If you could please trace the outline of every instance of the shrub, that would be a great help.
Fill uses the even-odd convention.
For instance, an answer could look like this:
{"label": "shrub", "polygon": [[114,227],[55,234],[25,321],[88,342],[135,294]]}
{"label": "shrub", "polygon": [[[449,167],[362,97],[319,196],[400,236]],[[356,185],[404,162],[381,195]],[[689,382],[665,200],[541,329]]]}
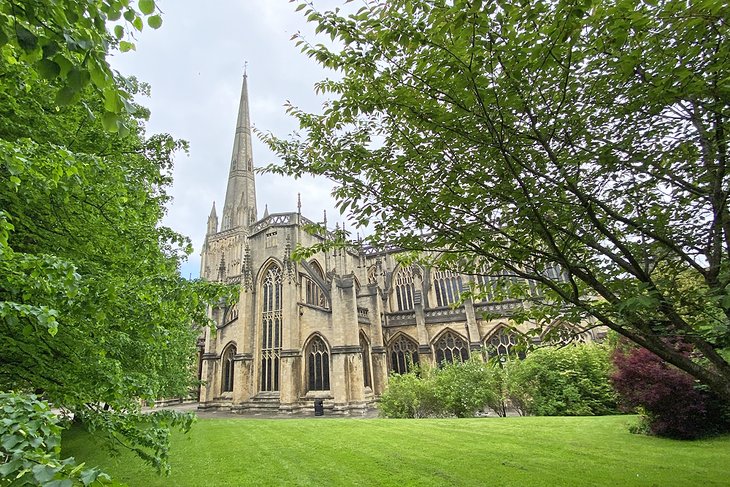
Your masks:
{"label": "shrub", "polygon": [[406,374],[391,374],[387,390],[381,395],[380,410],[382,415],[389,418],[415,418],[453,416],[460,417],[473,417],[477,412],[489,407],[496,410],[500,415],[504,415],[502,388],[502,370],[473,357],[469,361],[445,364],[440,368],[429,368],[423,367]]}
{"label": "shrub", "polygon": [[381,397],[379,408],[382,415],[389,418],[417,418],[430,417],[442,415],[442,408],[436,397],[436,389],[432,375],[429,369],[414,370],[405,374],[390,374],[388,387]]}
{"label": "shrub", "polygon": [[496,410],[501,402],[499,369],[476,358],[472,358],[467,361],[446,364],[435,372],[434,379],[437,400],[444,413],[458,417],[473,417],[477,411],[481,411],[488,406]]}
{"label": "shrub", "polygon": [[616,395],[611,386],[610,378],[611,370],[610,354],[606,347],[593,344],[583,344],[572,346],[540,348],[531,353],[522,361],[512,360],[505,364],[509,399],[521,413],[539,415],[602,415],[617,412]]}
{"label": "shrub", "polygon": [[693,439],[730,430],[730,423],[727,406],[708,390],[700,385],[687,373],[678,369],[644,348],[620,348],[615,351],[613,359],[616,369],[612,378],[613,384],[621,399],[621,404],[624,409],[633,411],[639,408],[643,424],[638,427],[659,436],[683,439]]}

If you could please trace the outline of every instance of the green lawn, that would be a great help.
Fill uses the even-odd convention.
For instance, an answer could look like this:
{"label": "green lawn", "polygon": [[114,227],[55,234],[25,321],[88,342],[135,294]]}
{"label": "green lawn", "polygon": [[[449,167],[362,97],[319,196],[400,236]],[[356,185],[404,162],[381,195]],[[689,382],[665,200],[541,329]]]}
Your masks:
{"label": "green lawn", "polygon": [[507,485],[521,486],[538,485],[623,485],[690,486],[730,485],[730,436],[691,443],[630,434],[625,426],[635,418],[618,416],[614,417],[545,417],[424,420],[344,419],[321,418],[276,420],[244,419],[199,420],[188,435],[179,434],[174,437],[171,457],[172,475],[162,478],[131,455],[111,458],[82,431],[71,431],[63,437],[63,454],[102,467],[116,479],[134,486],[352,485],[465,485],[484,486]]}

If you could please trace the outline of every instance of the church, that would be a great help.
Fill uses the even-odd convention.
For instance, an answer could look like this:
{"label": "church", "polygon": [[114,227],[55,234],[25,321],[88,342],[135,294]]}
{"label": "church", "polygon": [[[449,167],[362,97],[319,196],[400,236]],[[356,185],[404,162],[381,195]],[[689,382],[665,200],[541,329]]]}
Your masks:
{"label": "church", "polygon": [[[236,304],[210,309],[216,330],[206,328],[199,342],[200,407],[234,411],[269,410],[288,412],[311,410],[315,401],[322,401],[328,413],[358,414],[373,406],[386,387],[390,373],[406,373],[413,364],[435,364],[489,354],[506,355],[516,345],[515,326],[509,320],[510,310],[521,303],[515,300],[468,300],[455,307],[461,292],[474,278],[443,270],[401,265],[395,259],[396,251],[367,248],[321,252],[304,261],[293,261],[292,252],[297,245],[310,246],[329,238],[327,230],[311,235],[304,227],[316,223],[302,215],[300,203],[295,212],[258,214],[247,81],[244,73],[226,193],[219,220],[215,202],[209,216],[201,261],[201,279],[238,285],[241,293]],[[582,341],[594,339],[592,330],[577,336]],[[326,220],[317,224],[327,228]]]}

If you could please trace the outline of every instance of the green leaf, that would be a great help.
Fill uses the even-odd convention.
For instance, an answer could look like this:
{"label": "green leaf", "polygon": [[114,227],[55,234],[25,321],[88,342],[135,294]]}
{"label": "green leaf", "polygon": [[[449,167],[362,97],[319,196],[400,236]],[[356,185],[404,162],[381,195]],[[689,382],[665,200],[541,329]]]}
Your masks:
{"label": "green leaf", "polygon": [[69,87],[75,92],[77,92],[81,90],[87,85],[90,80],[90,75],[87,70],[83,69],[74,68],[68,73],[67,78],[67,82]]}
{"label": "green leaf", "polygon": [[132,24],[137,31],[141,32],[143,29],[144,24],[141,18],[140,17],[136,17],[132,22]]}
{"label": "green leaf", "polygon": [[67,86],[59,90],[56,96],[55,100],[58,105],[63,106],[70,104],[73,99],[76,92],[72,89]]}
{"label": "green leaf", "polygon": [[48,465],[41,464],[35,465],[32,469],[33,475],[37,482],[40,484],[50,485],[48,484],[53,478],[60,468],[55,468]]}
{"label": "green leaf", "polygon": [[126,41],[121,41],[119,44],[120,51],[123,52],[127,52],[131,50],[136,50],[136,47],[134,43]]}
{"label": "green leaf", "polygon": [[114,113],[110,112],[105,112],[102,117],[102,122],[103,126],[107,131],[112,132],[116,132],[118,129],[117,123],[119,119],[118,115]]}
{"label": "green leaf", "polygon": [[155,4],[154,0],[139,0],[139,1],[138,5],[141,12],[146,15],[149,15],[153,13],[155,9]]}
{"label": "green leaf", "polygon": [[111,21],[116,21],[120,19],[122,14],[121,9],[116,6],[115,4],[115,8],[111,8],[107,13],[107,18]]}
{"label": "green leaf", "polygon": [[162,17],[158,15],[152,15],[154,16],[150,16],[147,20],[148,24],[151,28],[156,29],[160,28],[162,25]]}
{"label": "green leaf", "polygon": [[120,25],[116,25],[114,28],[114,32],[115,36],[117,39],[121,39],[124,35],[124,27]]}
{"label": "green leaf", "polygon": [[16,37],[19,45],[25,52],[31,52],[36,49],[38,40],[35,34],[34,34],[23,26],[23,25],[16,23],[15,28]]}
{"label": "green leaf", "polygon": [[55,62],[49,59],[42,59],[36,64],[39,74],[45,79],[50,80],[54,79],[60,75],[61,69],[59,65]]}

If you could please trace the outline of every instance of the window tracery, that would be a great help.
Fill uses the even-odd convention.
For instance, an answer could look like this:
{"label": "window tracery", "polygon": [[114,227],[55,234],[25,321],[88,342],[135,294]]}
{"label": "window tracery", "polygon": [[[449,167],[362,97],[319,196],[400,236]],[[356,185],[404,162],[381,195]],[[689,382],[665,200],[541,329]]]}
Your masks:
{"label": "window tracery", "polygon": [[498,331],[494,332],[484,343],[484,347],[486,354],[486,358],[489,359],[500,356],[500,360],[505,360],[515,355],[521,359],[525,357],[524,351],[517,351],[516,348],[519,342],[517,334],[509,330],[504,327],[500,327]]}
{"label": "window tracery", "polygon": [[282,273],[279,267],[273,264],[266,270],[262,288],[262,323],[260,391],[279,391],[279,376],[280,356],[282,344]]}
{"label": "window tracery", "polygon": [[414,297],[415,291],[414,286],[413,269],[411,265],[406,267],[401,267],[397,273],[395,279],[395,289],[394,289],[398,311],[404,311],[414,309]]}
{"label": "window tracery", "polygon": [[457,334],[449,330],[442,334],[434,346],[436,361],[439,366],[445,363],[452,363],[458,361],[467,361],[469,356],[468,344],[464,338]]}
{"label": "window tracery", "polygon": [[330,389],[329,368],[329,354],[326,345],[321,337],[315,336],[310,342],[307,349],[307,364],[308,386],[308,391],[322,391]]}
{"label": "window tracery", "polygon": [[390,370],[395,373],[402,374],[409,372],[413,366],[419,364],[418,344],[406,336],[401,334],[389,345]]}
{"label": "window tracery", "polygon": [[[325,294],[318,284],[312,279],[306,276],[303,276],[305,295],[305,302],[312,305],[327,308],[327,302]],[[310,264],[314,272],[324,281],[324,274],[321,268],[317,262],[313,261]]]}
{"label": "window tracery", "polygon": [[449,270],[441,270],[433,269],[433,282],[436,299],[436,305],[439,307],[451,305],[459,300],[462,289],[462,279],[459,274]]}

